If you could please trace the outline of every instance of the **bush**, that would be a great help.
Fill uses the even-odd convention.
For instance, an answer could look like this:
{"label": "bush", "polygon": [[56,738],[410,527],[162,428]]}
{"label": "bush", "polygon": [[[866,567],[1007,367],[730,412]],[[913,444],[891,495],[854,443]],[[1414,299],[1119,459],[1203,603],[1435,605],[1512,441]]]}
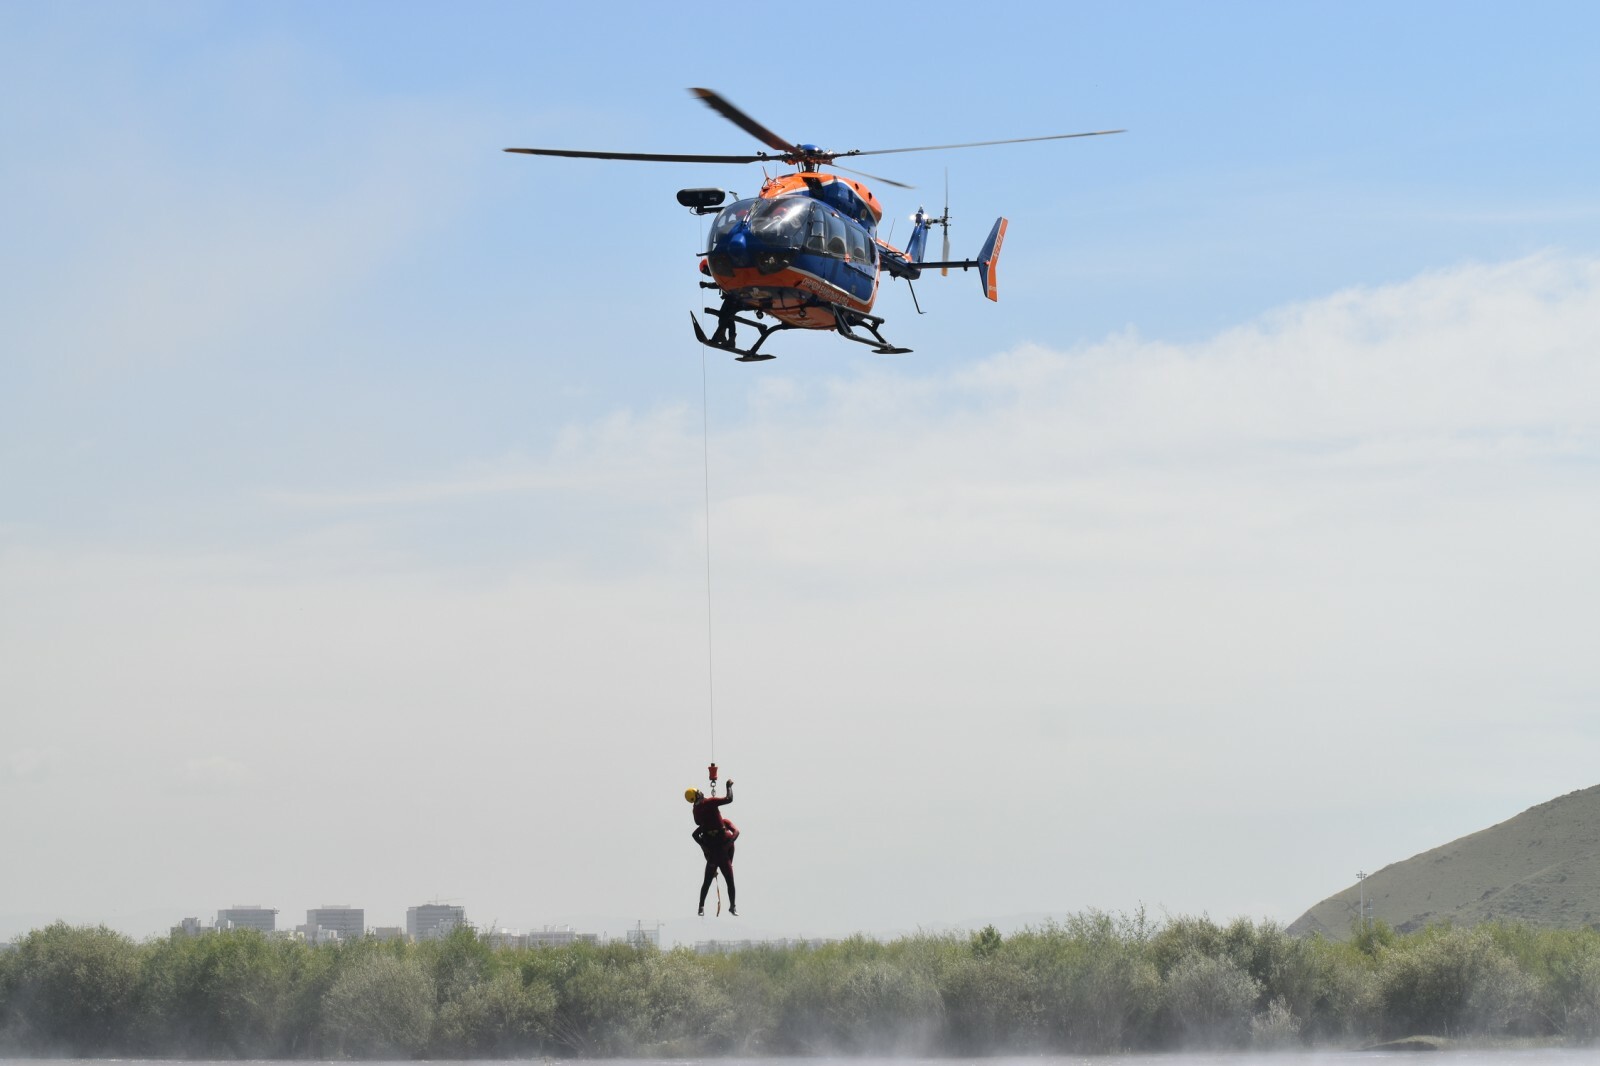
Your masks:
{"label": "bush", "polygon": [[1172,1030],[1182,1045],[1205,1047],[1240,1047],[1247,1042],[1255,1003],[1260,991],[1259,983],[1229,958],[1193,952],[1179,959],[1165,977],[1162,988],[1164,1004]]}
{"label": "bush", "polygon": [[201,937],[174,936],[155,945],[143,960],[137,1042],[153,1049],[174,1050],[183,1055],[206,1057],[279,1057],[292,1052],[291,1027],[297,1019],[291,989],[292,957],[312,950],[297,942],[271,941],[255,930],[231,930]]}
{"label": "bush", "polygon": [[436,991],[432,980],[418,960],[373,953],[342,972],[329,989],[324,1008],[324,1023],[329,1031],[330,1043],[342,1054],[371,1057],[414,1056],[427,1048],[434,1020]]}
{"label": "bush", "polygon": [[1381,953],[1379,975],[1385,1032],[1392,1036],[1427,1034],[1446,1036],[1504,1033],[1530,1023],[1536,985],[1495,942],[1489,931],[1446,928],[1430,929]]}
{"label": "bush", "polygon": [[972,935],[919,936],[883,943],[860,937],[819,948],[762,949],[718,957],[614,944],[497,952],[468,928],[424,945],[364,940],[321,948],[240,931],[135,943],[109,930],[50,925],[0,956],[0,1048],[13,1054],[130,1055],[193,1057],[584,1057],[827,1054],[1098,1054],[1189,1045],[1266,1048],[1356,1042],[1375,1035],[1560,1035],[1571,1043],[1600,1039],[1600,933],[1486,925],[1473,929],[1436,928],[1403,935],[1374,922],[1349,943],[1289,936],[1276,923],[1179,918],[1152,926],[1139,914],[1117,917],[1093,911],[1005,937],[991,927]]}
{"label": "bush", "polygon": [[502,970],[491,979],[466,986],[453,998],[438,1008],[430,1044],[431,1054],[459,1058],[480,1057],[507,1058],[538,1050],[549,1031],[555,1008],[555,995],[548,985],[524,986],[517,973]]}
{"label": "bush", "polygon": [[5,972],[6,986],[0,999],[5,1005],[3,1024],[12,1044],[36,1052],[82,1056],[120,1052],[129,1046],[140,971],[139,949],[130,939],[107,928],[74,928],[60,922],[29,934],[15,947]]}
{"label": "bush", "polygon": [[1270,1050],[1281,1050],[1297,1044],[1301,1026],[1281,996],[1271,1001],[1267,1009],[1254,1015],[1250,1022],[1250,1042],[1253,1047]]}
{"label": "bush", "polygon": [[1087,1053],[1107,1053],[1148,1042],[1148,1026],[1160,1006],[1160,978],[1142,913],[1122,920],[1093,910],[1011,939],[1012,954],[1037,987],[1038,1031],[1045,1047]]}

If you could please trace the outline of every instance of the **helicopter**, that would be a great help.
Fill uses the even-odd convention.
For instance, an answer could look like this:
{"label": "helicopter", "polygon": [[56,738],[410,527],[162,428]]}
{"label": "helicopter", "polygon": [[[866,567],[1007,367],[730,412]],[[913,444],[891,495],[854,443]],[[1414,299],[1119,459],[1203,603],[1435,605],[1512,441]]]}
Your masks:
{"label": "helicopter", "polygon": [[[913,283],[926,270],[976,269],[986,298],[998,300],[997,264],[1009,222],[999,217],[975,259],[950,260],[948,182],[945,209],[936,217],[920,207],[912,217],[913,227],[903,251],[877,235],[884,211],[873,192],[859,180],[820,170],[824,167],[906,190],[912,186],[836,164],[842,158],[1100,136],[1126,132],[1119,129],[907,148],[837,151],[784,140],[711,89],[691,88],[693,96],[773,150],[741,155],[619,152],[506,147],[508,153],[595,159],[715,164],[780,162],[797,168],[793,173],[766,176],[757,196],[726,202],[730,193],[720,188],[680,189],[677,202],[699,215],[715,214],[699,271],[713,280],[700,282],[701,288],[721,293],[720,306],[703,308],[716,322],[709,336],[691,310],[694,335],[704,345],[733,354],[742,363],[776,358],[760,349],[773,333],[790,329],[831,330],[880,354],[904,354],[911,350],[891,344],[881,332],[885,319],[871,314],[883,275]],[[935,225],[943,229],[943,259],[925,261],[926,241]],[[739,325],[756,330],[757,338],[747,349],[738,346]]]}

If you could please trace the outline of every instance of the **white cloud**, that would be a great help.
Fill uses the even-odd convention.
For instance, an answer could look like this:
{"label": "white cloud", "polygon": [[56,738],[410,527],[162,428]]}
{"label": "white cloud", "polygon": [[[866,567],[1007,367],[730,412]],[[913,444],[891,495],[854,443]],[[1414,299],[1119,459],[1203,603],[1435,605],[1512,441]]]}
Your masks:
{"label": "white cloud", "polygon": [[[1584,723],[1600,685],[1589,646],[1600,579],[1600,359],[1600,262],[1547,256],[1434,273],[1397,286],[1340,293],[1182,347],[1125,334],[1072,352],[1032,346],[921,377],[862,362],[851,376],[818,382],[799,365],[750,379],[748,416],[713,435],[711,459],[719,756],[752,790],[744,806],[764,842],[749,860],[770,911],[827,923],[917,921],[841,897],[804,898],[809,863],[830,838],[814,823],[817,791],[860,789],[865,817],[892,826],[892,857],[852,854],[853,872],[886,900],[912,897],[945,916],[1145,903],[1224,914],[1268,900],[1281,918],[1326,893],[1327,867],[1390,861],[1434,843],[1440,820],[1407,815],[1433,796],[1469,831],[1590,779],[1600,740]],[[652,849],[660,797],[707,754],[699,412],[666,408],[570,427],[543,457],[521,454],[403,483],[275,497],[302,527],[278,548],[225,543],[203,558],[28,545],[23,523],[0,556],[0,604],[30,605],[0,614],[0,703],[35,708],[30,744],[101,733],[126,756],[188,732],[267,774],[253,779],[220,762],[186,770],[229,777],[233,805],[266,820],[313,817],[316,802],[336,802],[367,821],[369,875],[403,880],[417,871],[381,853],[415,833],[454,840],[457,884],[531,883],[542,848],[570,846],[562,807]],[[596,848],[585,886],[550,886],[550,910],[657,908],[636,898],[629,848]],[[455,541],[390,549],[410,518],[465,510],[502,538],[491,566]],[[950,870],[952,833],[1020,857],[1003,893]],[[352,861],[314,844],[278,876],[303,883]],[[496,842],[511,823],[527,847],[509,858]],[[1204,843],[1231,856],[1228,870],[1191,854]]]}

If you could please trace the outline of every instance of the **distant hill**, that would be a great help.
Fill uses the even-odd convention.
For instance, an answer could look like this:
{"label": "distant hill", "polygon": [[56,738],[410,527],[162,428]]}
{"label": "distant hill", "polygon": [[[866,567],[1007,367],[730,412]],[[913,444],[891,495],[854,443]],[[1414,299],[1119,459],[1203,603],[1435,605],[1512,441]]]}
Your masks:
{"label": "distant hill", "polygon": [[[1511,819],[1384,868],[1368,876],[1364,884],[1370,914],[1403,932],[1446,921],[1465,926],[1488,920],[1519,922],[1538,927],[1573,928],[1600,924],[1600,785],[1535,806]],[[1333,939],[1347,938],[1358,907],[1358,885],[1352,885],[1315,905],[1288,927],[1293,934],[1320,932]]]}

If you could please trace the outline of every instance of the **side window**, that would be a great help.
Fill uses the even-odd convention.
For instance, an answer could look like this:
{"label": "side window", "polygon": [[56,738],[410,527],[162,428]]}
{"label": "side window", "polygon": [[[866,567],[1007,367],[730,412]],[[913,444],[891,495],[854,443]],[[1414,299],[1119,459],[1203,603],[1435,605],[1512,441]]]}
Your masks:
{"label": "side window", "polygon": [[863,229],[851,225],[848,229],[850,258],[856,263],[865,266],[871,266],[872,262],[870,244]]}
{"label": "side window", "polygon": [[813,202],[810,207],[807,225],[807,237],[805,243],[805,251],[827,255],[828,236],[827,229],[827,218],[822,208]]}
{"label": "side window", "polygon": [[847,256],[846,226],[838,216],[836,212],[828,212],[826,218],[828,243],[826,255],[836,258],[843,259]]}

